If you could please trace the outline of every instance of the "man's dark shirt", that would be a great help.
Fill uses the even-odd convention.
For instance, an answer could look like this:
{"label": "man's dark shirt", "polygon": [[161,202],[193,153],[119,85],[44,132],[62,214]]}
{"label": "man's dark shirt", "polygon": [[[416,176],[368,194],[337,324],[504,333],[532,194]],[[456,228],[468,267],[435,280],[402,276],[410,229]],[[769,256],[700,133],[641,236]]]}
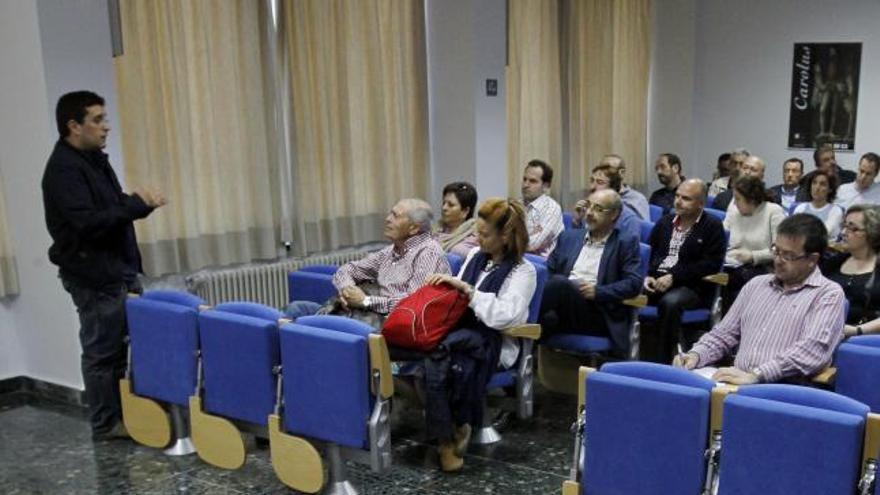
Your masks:
{"label": "man's dark shirt", "polygon": [[60,268],[61,277],[94,289],[99,289],[124,282],[132,283],[142,268],[132,221],[146,217],[153,210],[139,196],[124,194],[105,153],[99,150],[88,152],[80,151],[61,139],[56,144],[47,164],[42,181],[43,200],[47,227],[54,243],[49,250],[49,259]]}
{"label": "man's dark shirt", "polygon": [[660,206],[663,210],[664,214],[673,208],[675,198],[676,188],[670,189],[664,186],[654,191],[649,198],[649,203],[655,205]]}

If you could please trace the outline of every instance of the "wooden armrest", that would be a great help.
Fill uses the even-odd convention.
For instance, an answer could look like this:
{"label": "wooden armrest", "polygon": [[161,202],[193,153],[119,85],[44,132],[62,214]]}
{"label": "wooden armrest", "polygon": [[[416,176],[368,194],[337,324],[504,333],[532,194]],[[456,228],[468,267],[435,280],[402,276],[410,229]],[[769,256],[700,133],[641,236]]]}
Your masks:
{"label": "wooden armrest", "polygon": [[138,293],[132,292],[128,292],[127,294],[127,298],[136,298],[140,297],[140,294]]}
{"label": "wooden armrest", "polygon": [[585,380],[590,373],[597,371],[596,369],[591,367],[585,366],[580,366],[578,374],[578,410],[585,406],[586,396],[586,384]]}
{"label": "wooden armrest", "polygon": [[641,308],[647,306],[648,302],[648,298],[646,294],[641,294],[635,297],[623,300],[622,303],[629,306],[637,308]]}
{"label": "wooden armrest", "polygon": [[390,357],[384,337],[380,334],[369,334],[369,350],[371,370],[371,374],[378,372],[379,376],[379,384],[378,389],[376,391],[371,378],[371,388],[374,395],[386,399],[390,398],[394,392],[394,388]]}
{"label": "wooden armrest", "polygon": [[199,305],[198,307],[198,311],[205,311],[210,309],[213,307],[210,305]]}
{"label": "wooden armrest", "polygon": [[726,384],[719,384],[712,390],[711,397],[711,405],[709,441],[711,443],[713,432],[721,430],[723,418],[723,403],[728,395],[734,393],[738,390],[737,386]]}
{"label": "wooden armrest", "polygon": [[722,272],[717,273],[713,274],[703,277],[704,281],[712,283],[723,286],[727,285],[729,281],[729,274]]}
{"label": "wooden armrest", "polygon": [[872,413],[868,413],[865,428],[863,448],[862,470],[861,475],[864,476],[868,459],[877,459],[880,448],[880,414]]}
{"label": "wooden armrest", "polygon": [[817,374],[812,377],[811,380],[814,384],[825,385],[830,385],[834,379],[836,375],[836,368],[828,366]]}
{"label": "wooden armrest", "polygon": [[541,336],[541,326],[538,324],[523,324],[503,330],[502,334],[509,337],[525,338],[533,340],[538,340]]}
{"label": "wooden armrest", "polygon": [[846,249],[843,243],[835,242],[833,242],[828,244],[828,248],[836,252],[846,252]]}

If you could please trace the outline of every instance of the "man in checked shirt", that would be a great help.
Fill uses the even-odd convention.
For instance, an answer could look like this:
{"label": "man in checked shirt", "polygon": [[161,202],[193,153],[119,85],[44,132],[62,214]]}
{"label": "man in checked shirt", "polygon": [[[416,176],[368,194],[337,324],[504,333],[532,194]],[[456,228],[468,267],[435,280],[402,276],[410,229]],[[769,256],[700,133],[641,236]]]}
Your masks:
{"label": "man in checked shirt", "polygon": [[[386,216],[383,234],[392,244],[359,260],[350,262],[340,267],[333,277],[332,281],[339,294],[339,302],[343,307],[367,310],[384,317],[404,298],[423,285],[427,275],[435,273],[451,273],[443,248],[430,232],[432,217],[431,206],[423,200],[410,198],[399,201]],[[320,308],[319,304],[308,301],[293,301],[285,312],[292,318],[313,314]],[[359,286],[367,283],[374,284],[378,288],[368,294]]]}
{"label": "man in checked shirt", "polygon": [[830,364],[834,350],[843,337],[844,319],[844,294],[840,286],[822,275],[817,265],[827,245],[827,233],[821,220],[809,214],[797,214],[785,219],[778,227],[776,242],[771,248],[774,255],[774,273],[755,277],[746,284],[723,320],[700,339],[688,353],[675,357],[673,365],[689,369],[713,365],[739,347],[732,367],[722,367],[711,376],[714,380],[741,385],[765,382],[802,381],[817,373]]}

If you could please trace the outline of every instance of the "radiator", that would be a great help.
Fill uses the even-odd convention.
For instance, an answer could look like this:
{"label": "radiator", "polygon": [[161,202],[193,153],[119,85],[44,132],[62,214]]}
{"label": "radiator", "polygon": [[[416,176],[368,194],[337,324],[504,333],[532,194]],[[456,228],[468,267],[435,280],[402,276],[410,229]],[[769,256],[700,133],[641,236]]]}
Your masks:
{"label": "radiator", "polygon": [[309,265],[341,265],[350,261],[361,259],[368,253],[381,247],[374,244],[358,250],[337,251],[331,253],[303,258],[291,258],[268,263],[244,265],[198,272],[186,278],[187,289],[199,296],[211,305],[232,301],[247,301],[256,302],[282,310],[288,303],[288,290],[287,277],[288,273]]}

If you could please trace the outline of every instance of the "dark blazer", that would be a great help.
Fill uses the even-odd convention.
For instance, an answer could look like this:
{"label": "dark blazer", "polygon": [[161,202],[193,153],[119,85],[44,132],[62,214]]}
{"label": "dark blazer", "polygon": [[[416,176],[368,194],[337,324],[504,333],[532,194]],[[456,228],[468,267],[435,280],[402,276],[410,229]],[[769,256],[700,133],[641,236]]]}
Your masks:
{"label": "dark blazer", "polygon": [[49,250],[49,259],[60,268],[61,277],[96,290],[125,282],[132,283],[141,268],[133,224],[133,220],[145,217],[153,210],[139,196],[124,194],[105,153],[100,151],[83,152],[72,147],[65,140],[58,140],[48,161],[42,180],[43,201],[47,226],[54,243]]}
{"label": "dark blazer", "polygon": [[[685,286],[694,289],[708,303],[713,293],[712,284],[702,281],[702,277],[719,272],[723,265],[726,249],[726,238],[721,220],[704,213],[693,227],[680,248],[678,262],[670,271],[673,277],[673,287]],[[676,214],[669,214],[659,219],[649,237],[649,243],[652,249],[648,275],[656,277],[662,274],[657,270],[667,255],[673,230],[673,220]]]}
{"label": "dark blazer", "polygon": [[[603,316],[616,347],[620,349],[629,349],[629,331],[632,321],[633,311],[620,301],[639,295],[642,285],[642,277],[640,273],[639,239],[622,233],[615,227],[607,240],[599,265],[595,302]],[[586,229],[571,229],[563,232],[558,239],[556,247],[547,260],[547,265],[550,275],[569,275],[584,245]]]}

